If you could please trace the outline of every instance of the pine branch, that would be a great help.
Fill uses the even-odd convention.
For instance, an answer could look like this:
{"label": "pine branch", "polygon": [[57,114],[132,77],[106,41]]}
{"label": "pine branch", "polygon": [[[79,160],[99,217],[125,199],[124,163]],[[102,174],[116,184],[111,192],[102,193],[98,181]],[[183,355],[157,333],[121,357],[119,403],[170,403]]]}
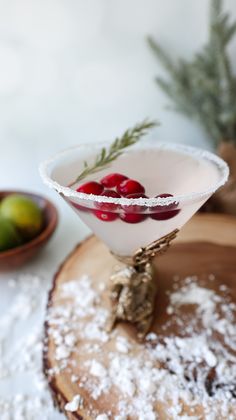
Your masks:
{"label": "pine branch", "polygon": [[213,24],[218,21],[218,19],[220,15],[222,12],[223,7],[223,3],[222,0],[212,0],[210,6],[210,18],[211,24]]}
{"label": "pine branch", "polygon": [[169,98],[174,105],[172,108],[181,113],[198,121],[215,143],[224,140],[236,141],[236,78],[233,73],[231,63],[228,55],[227,48],[228,44],[232,39],[236,32],[236,22],[231,23],[229,13],[223,13],[223,0],[211,0],[210,17],[210,25],[209,38],[208,42],[201,51],[196,53],[191,61],[181,60],[174,62],[159,44],[150,37],[148,39],[148,43],[152,50],[167,72],[169,79],[158,77],[155,79],[158,85],[161,89]]}
{"label": "pine branch", "polygon": [[153,121],[146,120],[136,125],[132,128],[125,131],[123,135],[119,138],[115,139],[108,149],[102,148],[96,157],[93,164],[89,165],[87,161],[84,162],[84,168],[83,170],[76,179],[71,185],[73,185],[86,177],[99,171],[108,165],[119,157],[123,152],[127,148],[133,145],[139,141],[148,131],[150,129],[157,125],[158,123]]}
{"label": "pine branch", "polygon": [[235,34],[236,32],[236,22],[228,26],[227,30],[225,31],[224,38],[224,45],[227,45],[231,40]]}
{"label": "pine branch", "polygon": [[157,56],[164,66],[172,76],[174,79],[177,76],[175,67],[172,61],[168,55],[169,54],[166,54],[163,48],[155,41],[154,41],[152,37],[147,37],[147,41],[150,47],[153,51],[156,56]]}

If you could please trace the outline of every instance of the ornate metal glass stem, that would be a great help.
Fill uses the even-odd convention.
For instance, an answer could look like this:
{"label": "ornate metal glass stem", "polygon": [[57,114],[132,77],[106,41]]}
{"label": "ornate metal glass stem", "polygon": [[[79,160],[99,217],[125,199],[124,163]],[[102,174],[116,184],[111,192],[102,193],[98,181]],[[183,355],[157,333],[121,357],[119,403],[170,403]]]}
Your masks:
{"label": "ornate metal glass stem", "polygon": [[153,258],[164,253],[168,248],[171,241],[177,236],[178,228],[170,233],[155,241],[144,248],[141,248],[136,251],[133,257],[122,257],[116,256],[117,260],[129,265],[111,275],[111,288],[112,314],[109,329],[111,330],[117,321],[128,321],[132,323],[136,326],[139,339],[143,339],[150,328],[153,318],[154,306],[157,288],[154,269],[151,263]]}

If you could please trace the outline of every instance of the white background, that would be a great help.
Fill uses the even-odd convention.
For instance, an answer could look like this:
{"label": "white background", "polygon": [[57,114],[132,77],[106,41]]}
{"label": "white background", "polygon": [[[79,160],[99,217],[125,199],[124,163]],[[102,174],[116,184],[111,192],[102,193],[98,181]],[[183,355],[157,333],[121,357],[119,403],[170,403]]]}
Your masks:
{"label": "white background", "polygon": [[[162,44],[174,59],[179,55],[188,58],[207,41],[208,0],[85,0],[0,0],[0,175],[0,187],[18,187],[41,188],[37,170],[37,163],[42,159],[60,149],[80,142],[112,139],[126,128],[147,116],[159,119],[163,125],[153,135],[158,139],[206,145],[206,136],[196,124],[164,109],[168,101],[154,84],[153,80],[156,74],[163,74],[163,71],[146,44],[145,37],[150,33]],[[236,18],[236,0],[225,0],[225,9],[231,12],[232,18]],[[231,46],[232,57],[236,55],[236,40]]]}
{"label": "white background", "polygon": [[[88,231],[65,204],[43,185],[38,174],[38,164],[41,160],[63,148],[79,143],[113,139],[125,129],[147,116],[161,121],[161,127],[155,130],[152,136],[158,140],[181,142],[210,147],[207,137],[196,124],[166,110],[167,100],[154,84],[154,75],[165,73],[151,53],[145,41],[146,36],[151,33],[175,59],[179,55],[188,58],[207,41],[208,1],[204,0],[21,0],[0,0],[0,189],[17,188],[42,192],[57,202],[60,212],[60,225],[54,238],[38,259],[24,269],[48,274],[48,286],[56,267],[71,249]],[[236,18],[236,0],[225,0],[225,8]],[[0,299],[8,299],[3,280],[11,275],[1,275]],[[231,57],[236,56],[236,41],[230,47]]]}

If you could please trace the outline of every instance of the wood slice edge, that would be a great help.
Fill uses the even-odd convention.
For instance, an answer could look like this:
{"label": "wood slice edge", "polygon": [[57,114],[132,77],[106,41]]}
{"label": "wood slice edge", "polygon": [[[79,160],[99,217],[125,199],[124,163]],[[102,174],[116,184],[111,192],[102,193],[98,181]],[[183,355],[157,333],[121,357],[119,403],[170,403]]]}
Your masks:
{"label": "wood slice edge", "polygon": [[[65,405],[71,401],[68,399],[57,385],[57,378],[55,377],[51,378],[48,374],[48,370],[52,367],[49,360],[48,355],[48,344],[49,340],[48,327],[48,323],[47,318],[44,323],[43,340],[43,372],[47,380],[49,388],[54,404],[54,406],[58,408],[60,412],[64,414],[68,419],[73,420],[87,420],[79,411],[79,407],[76,412],[70,412],[65,410]],[[75,246],[60,265],[53,278],[52,286],[48,293],[48,299],[46,307],[46,316],[48,312],[52,305],[52,300],[53,294],[57,285],[57,280],[66,264],[67,264],[78,250],[80,248],[87,242],[94,240],[94,235],[90,235],[84,240],[80,243]],[[203,244],[213,244],[209,241],[195,241],[200,247],[202,243]],[[181,241],[176,244],[181,247],[185,243],[193,243],[193,241],[189,241],[183,242]],[[228,245],[228,247],[236,249],[236,247],[232,245]],[[217,242],[216,246],[225,246],[218,243]]]}
{"label": "wood slice edge", "polygon": [[[42,363],[42,367],[43,373],[46,377],[50,392],[53,400],[54,406],[58,408],[60,412],[64,414],[68,418],[79,420],[85,420],[79,413],[78,415],[76,412],[70,413],[64,409],[65,405],[70,402],[65,396],[61,390],[57,387],[55,378],[51,379],[48,374],[48,371],[51,367],[48,357],[48,343],[49,339],[48,332],[48,327],[49,327],[47,319],[45,319],[43,327],[43,342]],[[90,235],[81,242],[75,246],[72,250],[65,258],[59,266],[53,277],[52,285],[48,293],[48,298],[46,308],[46,318],[50,308],[52,304],[52,298],[56,285],[57,279],[61,272],[64,267],[77,251],[81,247],[95,236]]]}

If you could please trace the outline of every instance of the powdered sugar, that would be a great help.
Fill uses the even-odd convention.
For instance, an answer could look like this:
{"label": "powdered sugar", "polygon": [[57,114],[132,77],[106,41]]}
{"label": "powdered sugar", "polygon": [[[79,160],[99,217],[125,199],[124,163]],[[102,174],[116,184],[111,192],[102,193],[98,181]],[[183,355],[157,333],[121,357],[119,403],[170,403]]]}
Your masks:
{"label": "powdered sugar", "polygon": [[74,396],[71,402],[67,403],[64,408],[67,411],[74,412],[76,411],[83,406],[83,398],[79,395],[78,394]]}
{"label": "powdered sugar", "polygon": [[98,415],[96,418],[96,420],[109,420],[108,416],[105,414],[100,414],[102,415]]}
{"label": "powdered sugar", "polygon": [[[235,395],[236,367],[236,330],[235,321],[236,305],[231,301],[227,287],[212,288],[206,287],[194,276],[181,281],[177,278],[173,285],[173,290],[169,292],[169,316],[163,326],[163,333],[150,332],[145,344],[138,344],[130,337],[124,336],[117,329],[111,334],[107,333],[106,328],[109,312],[103,305],[100,287],[96,292],[91,279],[85,276],[78,280],[73,279],[61,288],[59,295],[62,300],[66,298],[63,304],[52,309],[49,313],[50,336],[55,340],[57,335],[62,337],[59,347],[65,342],[63,337],[65,326],[67,326],[67,334],[75,335],[77,344],[69,343],[68,349],[79,355],[79,367],[84,372],[82,377],[78,370],[78,389],[88,391],[93,401],[118,392],[119,397],[113,414],[103,413],[99,415],[119,419],[134,418],[152,420],[158,419],[156,405],[157,401],[164,407],[168,416],[174,419],[188,419],[183,403],[189,407],[189,419],[200,418],[194,412],[200,407],[206,420],[217,420],[221,418],[234,419],[232,412],[232,402]],[[58,359],[57,370],[70,369],[71,357],[63,363]],[[177,329],[174,335],[166,332],[172,324]],[[216,281],[212,276],[209,280],[212,284]],[[76,357],[72,369],[76,371]],[[89,407],[91,417],[96,414]],[[185,307],[190,309],[190,313],[185,311]],[[90,302],[84,305],[86,299]],[[55,324],[57,328],[54,333]]]}
{"label": "powdered sugar", "polygon": [[181,290],[175,292],[171,294],[170,299],[171,306],[167,307],[167,311],[170,311],[170,308],[174,306],[176,307],[188,304],[197,305],[197,315],[202,318],[202,321],[205,328],[207,328],[209,324],[214,320],[214,314],[216,306],[216,300],[215,302],[216,295],[212,290],[200,287],[194,282],[189,283],[192,279],[187,277],[185,281],[186,286],[182,287]]}
{"label": "powdered sugar", "polygon": [[125,338],[126,337],[118,336],[116,340],[116,350],[119,352],[124,353],[128,353],[131,346],[130,347],[129,341]]}
{"label": "powdered sugar", "polygon": [[[62,418],[54,409],[51,397],[48,391],[48,386],[42,371],[43,329],[43,314],[46,302],[47,293],[45,281],[40,276],[29,274],[22,274],[17,277],[8,279],[8,292],[14,296],[12,300],[5,305],[4,298],[1,305],[4,309],[0,317],[0,416],[1,420],[49,420]],[[30,389],[25,386],[25,382],[30,383]]]}
{"label": "powdered sugar", "polygon": [[85,364],[88,366],[90,366],[90,371],[91,375],[101,378],[104,378],[106,375],[106,370],[102,364],[93,359],[90,363],[90,361]]}

